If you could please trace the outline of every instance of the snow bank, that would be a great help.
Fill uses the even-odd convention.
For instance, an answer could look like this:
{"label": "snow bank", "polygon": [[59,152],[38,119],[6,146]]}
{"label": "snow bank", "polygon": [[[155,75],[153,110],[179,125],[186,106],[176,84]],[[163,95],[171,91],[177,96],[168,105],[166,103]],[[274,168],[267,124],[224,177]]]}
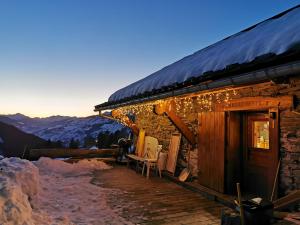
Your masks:
{"label": "snow bank", "polygon": [[118,215],[118,211],[112,209],[108,206],[106,197],[118,190],[106,189],[102,188],[91,183],[91,172],[95,170],[112,168],[103,162],[95,159],[87,160],[89,159],[82,160],[77,163],[71,164],[62,161],[46,158],[42,158],[34,164],[26,160],[22,160],[18,158],[4,158],[0,163],[0,224],[3,225],[62,225],[85,224],[101,225],[108,224],[130,224]]}
{"label": "snow bank", "polygon": [[26,160],[22,160],[18,158],[5,158],[0,161],[0,224],[4,225],[17,224],[27,224],[29,225],[34,224],[32,217],[32,209],[29,200],[33,198],[37,195],[38,191],[39,172],[37,167],[36,167],[30,162]]}
{"label": "snow bank", "polygon": [[42,214],[46,212],[54,222],[42,224],[57,224],[62,225],[77,224],[94,225],[117,224],[115,225],[132,224],[119,216],[119,211],[115,209],[111,209],[107,203],[107,197],[118,190],[115,190],[102,188],[91,183],[92,177],[91,172],[96,169],[107,169],[112,168],[103,162],[96,159],[89,159],[82,160],[77,163],[71,164],[60,161],[47,158],[42,158],[34,164],[40,169],[40,188],[41,190],[36,198],[32,202],[35,209],[37,209],[37,215],[34,219],[41,221],[45,221]]}
{"label": "snow bank", "polygon": [[11,158],[4,158],[4,159],[0,161],[0,168],[2,168],[2,175],[8,177],[18,185],[21,186],[23,192],[30,197],[32,197],[37,194],[38,190],[39,172],[38,168],[33,165],[30,161],[21,159],[19,158],[13,157]]}
{"label": "snow bank", "polygon": [[6,176],[6,178],[0,177],[1,186],[0,207],[0,218],[1,224],[5,225],[14,224],[34,224],[32,218],[32,209],[30,204],[28,200],[28,196],[23,193],[21,187],[10,181]]}
{"label": "snow bank", "polygon": [[65,175],[71,174],[76,175],[88,174],[92,173],[93,170],[99,170],[110,169],[111,167],[102,161],[95,159],[84,159],[79,161],[79,162],[71,164],[60,160],[54,160],[49,158],[41,157],[36,163],[35,161],[35,165],[39,168],[41,172],[46,173],[53,173]]}

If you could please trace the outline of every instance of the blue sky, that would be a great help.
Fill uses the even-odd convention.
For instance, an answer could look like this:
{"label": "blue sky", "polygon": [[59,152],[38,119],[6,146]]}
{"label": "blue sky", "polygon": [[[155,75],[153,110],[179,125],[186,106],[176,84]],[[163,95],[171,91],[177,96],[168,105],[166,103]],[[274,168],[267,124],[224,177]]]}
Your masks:
{"label": "blue sky", "polygon": [[85,116],[94,114],[92,106],[104,102],[114,91],[150,74],[175,61],[204,47],[300,3],[300,1],[268,0],[236,1],[232,0],[224,1],[211,0],[207,1],[192,0],[41,0],[0,0],[0,114],[15,113],[19,112],[32,116],[66,115]]}

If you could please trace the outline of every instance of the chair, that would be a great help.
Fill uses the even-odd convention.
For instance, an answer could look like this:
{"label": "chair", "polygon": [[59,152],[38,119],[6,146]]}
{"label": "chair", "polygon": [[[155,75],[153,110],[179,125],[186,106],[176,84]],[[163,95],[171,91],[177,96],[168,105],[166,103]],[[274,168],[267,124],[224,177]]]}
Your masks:
{"label": "chair", "polygon": [[[175,171],[176,167],[178,154],[182,135],[178,133],[174,133],[171,137],[168,152],[167,160],[164,168],[174,176]],[[149,153],[152,155],[146,155],[143,166],[142,175],[144,172],[145,167],[147,167],[147,178],[149,178],[150,170],[152,168],[156,168],[158,171],[161,178],[161,170],[164,169],[159,166],[159,164],[164,164],[163,162],[159,162],[160,160],[160,155],[161,149],[155,149],[156,151],[157,152],[153,151]]]}
{"label": "chair", "polygon": [[[139,165],[139,163],[143,163],[146,158],[150,158],[148,157],[153,153],[148,153],[154,151],[155,148],[156,150],[158,145],[158,141],[156,138],[149,136],[145,136],[144,138],[143,151],[140,150],[142,149],[137,149],[137,154],[131,154],[127,155],[128,159],[128,167],[129,165],[129,161],[132,160],[136,162],[136,171],[138,171]],[[142,153],[142,155],[138,155]]]}
{"label": "chair", "polygon": [[148,180],[150,173],[150,169],[155,167],[156,171],[158,170],[160,178],[161,178],[161,169],[158,164],[160,153],[162,149],[162,147],[161,145],[157,145],[156,149],[148,149],[147,154],[143,161],[143,163],[142,176],[144,173],[145,167],[147,167],[147,178]]}

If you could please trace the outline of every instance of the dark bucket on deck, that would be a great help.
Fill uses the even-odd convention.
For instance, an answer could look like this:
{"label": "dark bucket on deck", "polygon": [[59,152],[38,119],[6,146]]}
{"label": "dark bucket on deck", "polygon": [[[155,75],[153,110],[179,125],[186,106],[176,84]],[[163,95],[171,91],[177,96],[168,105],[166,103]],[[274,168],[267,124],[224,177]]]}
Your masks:
{"label": "dark bucket on deck", "polygon": [[[271,202],[264,200],[258,205],[251,201],[247,200],[243,201],[245,225],[269,225],[272,217],[273,215],[273,205]],[[237,208],[236,208],[238,212],[235,213],[231,212],[226,212],[222,211],[221,216],[221,225],[241,225],[241,221],[239,212],[240,210],[238,206]]]}
{"label": "dark bucket on deck", "polygon": [[269,225],[272,217],[273,215],[273,205],[271,202],[264,200],[262,200],[262,201],[259,205],[252,202],[253,201],[245,200],[247,201],[242,201],[244,209],[244,213],[245,221],[246,225]]}

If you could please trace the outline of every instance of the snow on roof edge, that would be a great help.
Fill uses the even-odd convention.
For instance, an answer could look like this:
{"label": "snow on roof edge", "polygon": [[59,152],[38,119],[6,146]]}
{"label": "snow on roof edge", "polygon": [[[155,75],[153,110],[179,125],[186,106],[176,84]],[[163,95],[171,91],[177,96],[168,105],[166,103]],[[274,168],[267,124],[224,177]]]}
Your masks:
{"label": "snow on roof edge", "polygon": [[110,96],[108,102],[115,102],[127,98],[136,96],[148,92],[172,85],[176,83],[182,83],[194,77],[201,77],[204,73],[211,72],[217,72],[233,64],[241,64],[248,63],[263,55],[270,54],[280,55],[288,51],[292,45],[300,42],[300,5],[299,5],[241,31],[213,44],[183,58],[165,67],[160,70],[117,91]]}

